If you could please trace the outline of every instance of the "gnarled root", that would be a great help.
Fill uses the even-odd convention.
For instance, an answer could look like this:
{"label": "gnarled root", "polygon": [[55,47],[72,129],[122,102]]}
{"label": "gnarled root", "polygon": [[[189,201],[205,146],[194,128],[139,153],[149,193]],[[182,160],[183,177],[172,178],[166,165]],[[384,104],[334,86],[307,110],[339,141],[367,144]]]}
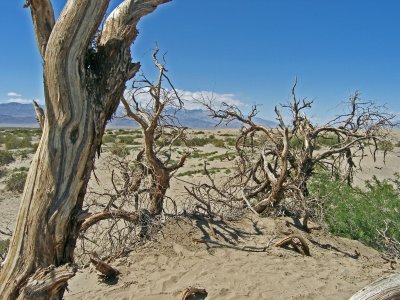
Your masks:
{"label": "gnarled root", "polygon": [[58,299],[58,294],[67,287],[67,281],[75,275],[76,269],[69,265],[63,265],[57,268],[53,265],[46,268],[40,269],[31,277],[26,285],[22,290],[18,298],[19,299]]}
{"label": "gnarled root", "polygon": [[[294,234],[292,234],[282,239],[274,244],[275,247],[282,247],[287,245],[291,245],[296,251],[304,255],[311,256],[310,251],[308,245],[306,241],[302,236]],[[299,243],[295,241],[298,239]]]}

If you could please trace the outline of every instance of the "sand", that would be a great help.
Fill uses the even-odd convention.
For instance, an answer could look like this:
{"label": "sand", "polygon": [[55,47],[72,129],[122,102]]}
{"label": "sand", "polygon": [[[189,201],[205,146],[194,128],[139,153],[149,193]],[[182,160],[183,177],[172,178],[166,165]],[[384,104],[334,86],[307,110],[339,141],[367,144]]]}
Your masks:
{"label": "sand", "polygon": [[[208,293],[207,299],[345,299],[370,282],[383,275],[393,272],[384,262],[377,251],[367,247],[356,241],[335,237],[323,231],[318,231],[308,234],[289,224],[293,221],[286,218],[275,219],[250,217],[239,222],[223,222],[215,225],[219,234],[214,238],[203,234],[207,225],[200,220],[177,219],[168,221],[156,240],[148,243],[127,258],[111,264],[123,273],[116,283],[109,284],[101,282],[93,267],[80,270],[70,282],[69,290],[64,299],[179,299],[179,292],[190,286],[205,288]],[[275,241],[285,236],[283,232],[292,231],[302,235],[309,241],[311,256],[304,256],[290,249],[277,248],[272,246],[264,252],[253,252],[231,249],[232,246],[239,247],[246,245],[257,246],[266,246],[276,234]],[[204,238],[208,243],[195,243]],[[356,259],[355,250],[361,255]]]}

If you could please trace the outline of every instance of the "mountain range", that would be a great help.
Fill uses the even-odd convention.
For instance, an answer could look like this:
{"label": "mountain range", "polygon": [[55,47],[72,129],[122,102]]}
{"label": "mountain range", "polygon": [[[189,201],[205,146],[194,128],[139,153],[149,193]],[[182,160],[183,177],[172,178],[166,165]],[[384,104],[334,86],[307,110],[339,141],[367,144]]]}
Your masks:
{"label": "mountain range", "polygon": [[[24,104],[12,102],[10,103],[6,103],[0,104],[0,127],[37,127],[35,112],[34,108],[32,104]],[[217,125],[218,121],[211,118],[206,110],[198,109],[186,110],[188,109],[181,109],[183,110],[177,111],[175,115],[181,125],[187,127],[195,129],[213,129]],[[109,122],[108,127],[127,127],[138,128],[137,124],[131,120],[123,118],[115,117]],[[256,117],[252,120],[258,124],[269,127],[276,127],[278,123],[268,120]],[[235,121],[227,125],[219,125],[218,128],[239,128],[242,123]],[[117,115],[123,115],[123,110],[119,108]]]}

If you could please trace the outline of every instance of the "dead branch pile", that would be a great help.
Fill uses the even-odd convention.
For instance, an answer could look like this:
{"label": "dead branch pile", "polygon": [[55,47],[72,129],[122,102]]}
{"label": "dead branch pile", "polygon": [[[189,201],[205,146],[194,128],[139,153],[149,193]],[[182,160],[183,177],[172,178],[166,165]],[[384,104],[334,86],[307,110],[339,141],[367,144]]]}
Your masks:
{"label": "dead branch pile", "polygon": [[349,111],[340,115],[321,126],[315,124],[306,113],[311,107],[313,102],[306,99],[298,99],[295,92],[296,82],[292,90],[292,100],[287,104],[275,109],[278,127],[271,128],[258,124],[255,120],[258,111],[255,105],[247,116],[236,106],[224,103],[220,109],[213,108],[212,99],[200,99],[209,111],[212,117],[218,119],[220,123],[241,122],[243,126],[236,142],[236,172],[227,182],[219,186],[209,176],[209,183],[195,186],[187,191],[208,214],[212,215],[212,207],[218,203],[226,203],[226,206],[232,208],[232,203],[247,207],[256,214],[284,213],[309,215],[307,202],[309,194],[308,182],[314,172],[322,170],[342,179],[350,185],[355,171],[361,168],[361,162],[366,155],[371,155],[375,160],[377,151],[382,150],[386,156],[386,148],[382,147],[389,138],[389,130],[393,125],[394,115],[386,112],[384,108],[369,102],[361,102],[359,91],[349,98]]}

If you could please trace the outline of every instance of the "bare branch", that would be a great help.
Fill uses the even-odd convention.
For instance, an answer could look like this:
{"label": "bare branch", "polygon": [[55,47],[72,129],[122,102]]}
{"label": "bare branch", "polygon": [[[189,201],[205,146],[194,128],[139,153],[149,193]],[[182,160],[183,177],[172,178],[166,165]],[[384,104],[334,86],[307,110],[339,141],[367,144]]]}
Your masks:
{"label": "bare branch", "polygon": [[44,125],[45,117],[44,111],[38,104],[34,99],[33,102],[33,103],[35,110],[37,121],[41,129],[43,129]]}
{"label": "bare branch", "polygon": [[41,55],[43,59],[44,59],[48,41],[51,33],[55,24],[55,20],[53,8],[52,4],[50,0],[38,0],[30,1],[32,0],[27,0],[24,6],[25,8],[30,7],[31,13],[37,44]]}
{"label": "bare branch", "polygon": [[138,33],[136,26],[140,19],[144,16],[150,13],[156,9],[158,5],[168,2],[172,0],[125,0],[117,7],[113,11],[107,18],[101,34],[99,45],[105,45],[115,41],[119,41],[124,44],[125,47],[129,47],[135,39]]}

